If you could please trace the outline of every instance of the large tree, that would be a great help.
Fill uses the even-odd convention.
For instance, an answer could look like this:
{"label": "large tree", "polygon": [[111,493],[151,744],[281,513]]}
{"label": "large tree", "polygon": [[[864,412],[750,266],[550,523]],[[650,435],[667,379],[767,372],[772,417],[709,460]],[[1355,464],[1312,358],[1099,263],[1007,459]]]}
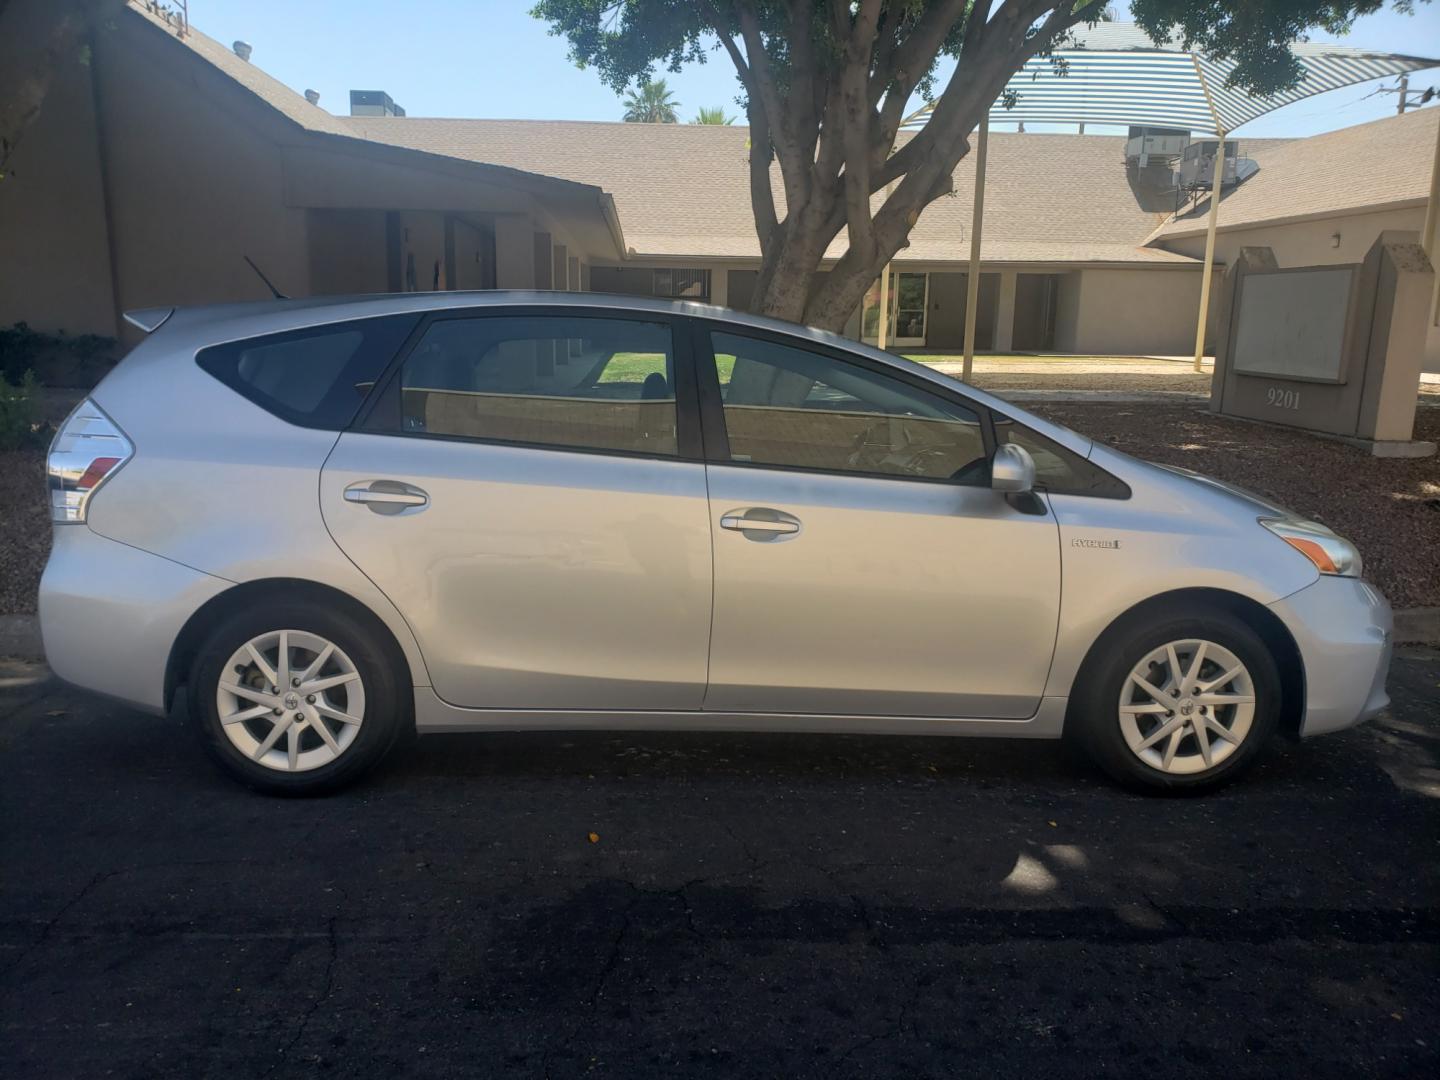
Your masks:
{"label": "large tree", "polygon": [[[763,314],[840,329],[889,260],[903,247],[923,208],[952,190],[952,173],[969,150],[972,131],[1024,62],[1062,46],[1075,26],[1099,20],[1106,6],[1097,0],[690,0],[538,0],[532,12],[569,40],[573,60],[596,71],[617,93],[661,66],[675,73],[721,49],[737,70],[750,129],[750,194],[763,259],[753,306]],[[1263,93],[1292,85],[1301,73],[1287,46],[1313,26],[1341,34],[1355,15],[1378,10],[1386,0],[1134,0],[1130,8],[1139,25],[1158,40],[1176,32],[1188,44],[1213,57],[1235,60],[1234,84]],[[926,123],[912,138],[897,140],[905,111],[917,92],[936,104]],[[845,250],[828,274],[820,269],[825,250],[844,230]],[[778,161],[783,203],[772,194],[771,162]],[[946,58],[956,61],[942,86],[936,78]]]}

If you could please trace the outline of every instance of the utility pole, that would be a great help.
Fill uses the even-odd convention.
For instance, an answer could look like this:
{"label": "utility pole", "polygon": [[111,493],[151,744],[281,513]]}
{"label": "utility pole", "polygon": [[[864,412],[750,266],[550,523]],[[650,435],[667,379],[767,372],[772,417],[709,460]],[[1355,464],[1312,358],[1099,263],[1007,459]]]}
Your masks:
{"label": "utility pole", "polygon": [[1413,100],[1409,86],[1409,73],[1399,76],[1399,85],[1395,87],[1382,87],[1376,92],[1383,93],[1393,93],[1398,95],[1397,114],[1403,114],[1410,109],[1415,109],[1427,104],[1433,99],[1436,93],[1435,87],[1428,87],[1423,90],[1415,90]]}

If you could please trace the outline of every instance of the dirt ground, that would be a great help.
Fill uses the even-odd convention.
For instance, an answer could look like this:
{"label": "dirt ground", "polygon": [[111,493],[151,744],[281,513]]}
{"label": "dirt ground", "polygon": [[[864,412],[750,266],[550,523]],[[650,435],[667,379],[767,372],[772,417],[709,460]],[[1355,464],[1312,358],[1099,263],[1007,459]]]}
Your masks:
{"label": "dirt ground", "polygon": [[[977,387],[993,392],[1050,390],[1063,392],[1082,391],[1107,391],[1130,394],[1152,392],[1192,394],[1207,399],[1211,391],[1212,371],[1208,361],[1203,372],[1195,374],[1189,362],[1142,357],[980,356],[974,359],[971,382]],[[916,354],[908,357],[959,379],[963,369],[963,358],[950,355]],[[1421,401],[1440,402],[1440,380],[1433,377],[1418,387]]]}

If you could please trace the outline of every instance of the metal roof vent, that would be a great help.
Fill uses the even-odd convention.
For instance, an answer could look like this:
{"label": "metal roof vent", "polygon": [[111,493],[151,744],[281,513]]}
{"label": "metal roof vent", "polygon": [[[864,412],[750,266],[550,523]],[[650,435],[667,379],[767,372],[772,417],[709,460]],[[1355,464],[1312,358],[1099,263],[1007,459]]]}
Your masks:
{"label": "metal roof vent", "polygon": [[312,89],[305,89],[304,94],[305,98],[310,104],[318,106],[320,99],[320,93]]}
{"label": "metal roof vent", "polygon": [[244,61],[249,61],[252,53],[252,47],[249,43],[242,40],[235,40],[232,45],[233,52]]}

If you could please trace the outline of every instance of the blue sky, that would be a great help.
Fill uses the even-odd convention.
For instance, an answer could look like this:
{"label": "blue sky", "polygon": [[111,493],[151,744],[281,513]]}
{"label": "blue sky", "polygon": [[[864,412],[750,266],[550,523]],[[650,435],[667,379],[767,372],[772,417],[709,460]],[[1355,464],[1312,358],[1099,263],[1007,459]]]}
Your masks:
{"label": "blue sky", "polygon": [[[239,37],[254,46],[253,62],[298,91],[309,87],[321,92],[321,105],[337,113],[347,112],[349,89],[384,89],[413,116],[611,120],[621,118],[620,100],[591,72],[578,70],[568,59],[565,42],[548,34],[546,25],[528,15],[529,0],[319,0],[190,0],[190,16],[195,27],[227,44]],[[1248,124],[1237,133],[1242,137],[1301,136],[1352,125],[1395,113],[1396,94],[1374,94],[1377,82],[1306,99]],[[1413,17],[1387,10],[1357,21],[1352,33],[1337,43],[1408,54],[1440,55],[1440,2],[1419,3]],[[703,105],[723,105],[733,114],[738,88],[729,62],[722,53],[669,79],[686,121]],[[1440,68],[1412,74],[1412,86],[1440,85]]]}

